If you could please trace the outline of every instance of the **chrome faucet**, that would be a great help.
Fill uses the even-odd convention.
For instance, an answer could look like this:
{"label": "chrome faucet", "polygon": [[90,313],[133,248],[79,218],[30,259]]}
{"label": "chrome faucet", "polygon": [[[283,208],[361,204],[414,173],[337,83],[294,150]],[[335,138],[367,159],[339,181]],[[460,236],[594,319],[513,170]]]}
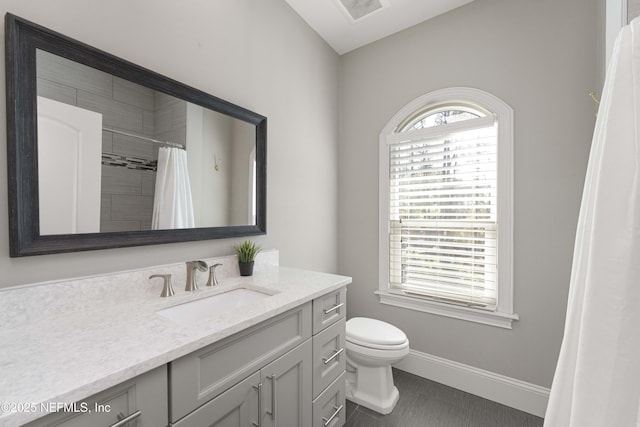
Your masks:
{"label": "chrome faucet", "polygon": [[196,270],[204,272],[207,271],[207,264],[203,261],[197,260],[199,261],[190,261],[186,262],[187,272],[185,291],[193,291],[198,289],[196,273]]}
{"label": "chrome faucet", "polygon": [[216,275],[216,268],[222,266],[222,264],[221,263],[217,263],[209,267],[209,275],[208,280],[206,284],[206,286],[217,286],[218,284],[218,279]]}

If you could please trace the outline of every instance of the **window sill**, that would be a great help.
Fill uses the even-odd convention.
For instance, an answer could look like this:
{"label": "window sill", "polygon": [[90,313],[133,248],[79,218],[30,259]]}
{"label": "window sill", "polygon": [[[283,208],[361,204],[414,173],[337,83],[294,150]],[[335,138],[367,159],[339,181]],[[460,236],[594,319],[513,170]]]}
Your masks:
{"label": "window sill", "polygon": [[381,291],[379,290],[375,292],[379,297],[381,303],[423,312],[474,322],[507,329],[512,329],[512,322],[519,319],[518,314],[512,314],[482,310],[473,308],[441,303],[409,295],[399,292]]}

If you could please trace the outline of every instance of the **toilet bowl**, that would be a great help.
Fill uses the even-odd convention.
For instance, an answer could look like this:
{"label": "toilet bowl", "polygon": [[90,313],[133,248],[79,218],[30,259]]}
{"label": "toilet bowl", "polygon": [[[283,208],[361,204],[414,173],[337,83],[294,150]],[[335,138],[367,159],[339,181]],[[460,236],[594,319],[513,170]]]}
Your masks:
{"label": "toilet bowl", "polygon": [[399,361],[409,353],[409,342],[404,332],[392,325],[375,319],[357,317],[346,321],[346,354],[347,368],[346,397],[353,402],[382,414],[388,414],[393,410],[399,398],[399,393],[393,382],[391,365]]}

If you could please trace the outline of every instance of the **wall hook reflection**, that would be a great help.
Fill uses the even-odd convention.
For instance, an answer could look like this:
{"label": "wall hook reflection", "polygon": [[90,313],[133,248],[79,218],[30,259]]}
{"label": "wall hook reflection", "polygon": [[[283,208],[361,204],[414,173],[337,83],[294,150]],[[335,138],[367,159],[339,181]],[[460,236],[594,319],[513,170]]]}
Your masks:
{"label": "wall hook reflection", "polygon": [[[595,91],[592,91],[588,93],[588,97],[589,95],[593,101],[599,106],[600,102],[600,100],[598,100],[595,94]],[[598,115],[597,111],[595,114],[596,118]]]}

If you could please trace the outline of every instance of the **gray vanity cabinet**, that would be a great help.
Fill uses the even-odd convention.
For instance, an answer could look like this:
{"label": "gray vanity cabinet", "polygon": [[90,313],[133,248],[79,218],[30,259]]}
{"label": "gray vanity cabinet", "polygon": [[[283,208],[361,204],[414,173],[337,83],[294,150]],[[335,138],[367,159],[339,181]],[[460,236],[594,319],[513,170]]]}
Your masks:
{"label": "gray vanity cabinet", "polygon": [[170,374],[171,391],[170,395],[171,421],[175,422],[195,409],[206,403],[229,388],[311,337],[310,302],[263,322],[204,348],[171,362]]}
{"label": "gray vanity cabinet", "polygon": [[66,404],[63,411],[51,413],[24,426],[29,427],[288,427],[343,427],[345,411],[345,338],[346,286],[267,318],[251,326],[237,324],[232,334],[217,340],[207,337],[214,342],[202,347],[194,345],[195,351],[73,404]]}
{"label": "gray vanity cabinet", "polygon": [[313,303],[313,391],[312,427],[340,427],[344,425],[346,408],[345,391],[346,347],[345,348],[346,330],[346,287],[315,299]]}
{"label": "gray vanity cabinet", "polygon": [[170,427],[201,427],[205,426],[246,427],[258,426],[263,427],[340,427],[344,424],[345,402],[344,390],[346,289],[341,288],[201,349],[170,363],[169,378],[170,388]]}
{"label": "gray vanity cabinet", "polygon": [[[70,412],[59,412],[48,415],[27,425],[29,427],[109,427],[113,426],[146,427],[158,427],[167,425],[168,415],[168,409],[166,403],[168,398],[167,381],[167,369],[164,365],[153,370],[78,402],[68,408]],[[131,420],[128,424],[124,418]]]}
{"label": "gray vanity cabinet", "polygon": [[[311,339],[277,359],[175,423],[171,427],[248,427],[252,426],[273,427],[308,426],[311,419]],[[261,419],[258,424],[258,415]]]}
{"label": "gray vanity cabinet", "polygon": [[[258,401],[262,415],[260,426],[309,426],[311,417],[312,383],[311,302],[309,302],[171,362],[169,376],[171,386],[170,397],[170,420],[173,426],[200,426],[186,421],[194,418],[196,412],[207,413],[208,425],[217,425],[213,422],[220,415],[250,407],[250,403],[240,404],[235,398],[226,406],[227,399],[216,400],[231,391],[242,381],[258,372],[260,376],[259,381],[251,385],[260,388]],[[292,424],[284,424],[285,420],[299,420]],[[232,423],[220,425],[236,425]],[[251,413],[257,414],[257,409]],[[252,424],[239,424],[247,426]]]}
{"label": "gray vanity cabinet", "polygon": [[79,402],[77,408],[86,408],[92,412],[68,412],[51,414],[28,425],[30,427],[135,427],[214,427],[341,427],[344,423],[344,400],[346,288],[342,288],[266,320],[160,367]]}

